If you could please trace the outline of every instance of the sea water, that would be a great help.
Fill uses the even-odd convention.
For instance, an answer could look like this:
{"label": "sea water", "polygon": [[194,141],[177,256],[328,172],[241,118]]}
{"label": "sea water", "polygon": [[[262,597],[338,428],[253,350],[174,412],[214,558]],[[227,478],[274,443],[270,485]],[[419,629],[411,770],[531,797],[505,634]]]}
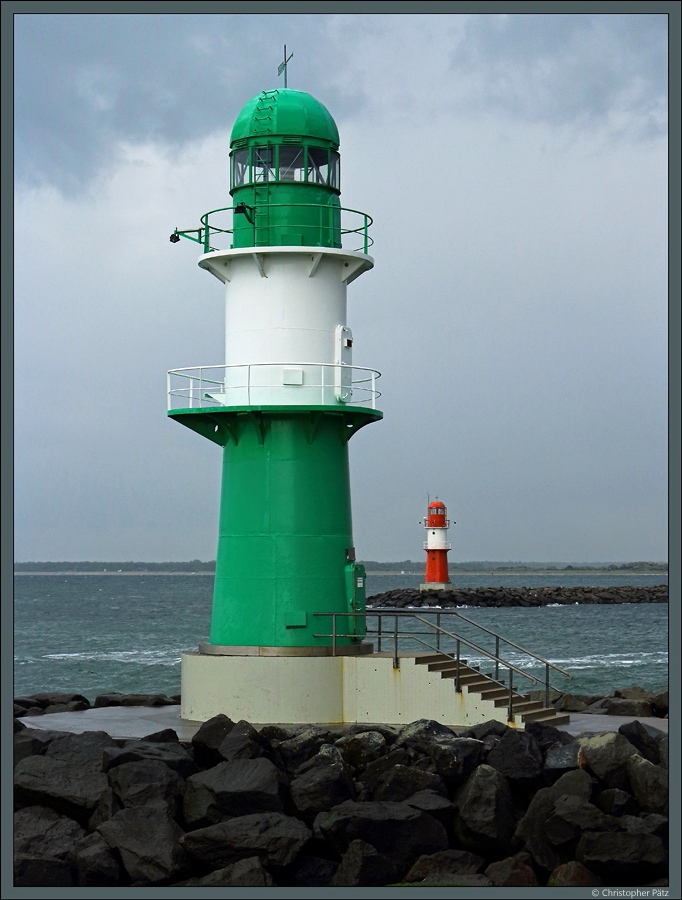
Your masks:
{"label": "sea water", "polygon": [[[14,695],[19,696],[49,690],[81,693],[93,702],[97,694],[111,691],[179,694],[181,652],[194,649],[208,637],[213,581],[212,575],[106,575],[19,575],[15,577],[14,636]],[[531,608],[463,609],[463,615],[571,673],[570,679],[555,673],[550,679],[557,689],[576,693],[603,694],[635,683],[653,691],[668,687],[668,604],[590,604]],[[667,582],[667,576],[614,573],[606,575],[466,573],[452,577],[458,587],[608,587],[626,585],[650,586]],[[390,590],[419,587],[421,575],[368,575],[367,597]],[[505,644],[500,656],[543,679],[544,667]],[[480,633],[460,620],[455,630],[481,647]],[[470,663],[484,662],[474,653],[462,650]],[[406,649],[422,647],[415,638],[401,643]],[[440,626],[452,630],[444,615]],[[494,650],[494,640],[484,648]]]}

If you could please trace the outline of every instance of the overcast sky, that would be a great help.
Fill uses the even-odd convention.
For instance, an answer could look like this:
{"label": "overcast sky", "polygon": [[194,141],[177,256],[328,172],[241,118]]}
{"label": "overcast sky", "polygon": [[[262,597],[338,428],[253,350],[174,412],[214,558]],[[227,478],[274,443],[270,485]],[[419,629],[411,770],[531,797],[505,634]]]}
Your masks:
{"label": "overcast sky", "polygon": [[216,558],[221,449],[166,417],[165,374],[169,368],[224,363],[223,285],[196,266],[198,246],[167,241],[173,227],[195,227],[206,210],[229,205],[229,134],[238,111],[254,95],[282,84],[276,73],[284,42],[292,53],[288,86],[310,92],[327,106],[340,128],[342,204],[373,215],[375,269],[349,286],[349,322],[354,334],[354,363],[380,369],[384,421],[362,430],[350,443],[355,543],[359,559],[421,559],[427,493],[447,502],[453,526],[451,560],[629,561],[667,559],[667,18],[663,15],[21,15],[15,16],[15,555],[17,560],[159,560]]}

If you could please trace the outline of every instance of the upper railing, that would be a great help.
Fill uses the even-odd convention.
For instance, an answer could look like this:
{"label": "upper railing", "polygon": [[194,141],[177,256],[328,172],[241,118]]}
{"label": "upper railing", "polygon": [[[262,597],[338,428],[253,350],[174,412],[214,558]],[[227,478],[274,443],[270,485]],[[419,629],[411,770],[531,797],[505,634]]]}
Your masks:
{"label": "upper railing", "polygon": [[[270,219],[269,213],[289,210],[318,211],[321,217],[312,224],[296,223],[296,231],[301,233],[304,246],[320,246],[320,235],[330,240],[323,240],[322,246],[333,246],[332,237],[339,232],[338,216],[343,213],[346,220],[351,215],[353,220],[339,227],[343,249],[367,253],[374,242],[368,232],[374,220],[368,214],[354,209],[317,204],[279,204],[267,203],[260,207],[248,207],[244,204],[212,210],[201,216],[201,228],[180,230],[176,228],[170,237],[171,242],[178,242],[181,237],[202,244],[204,253],[232,248],[232,236],[235,230],[233,221],[228,221],[228,214],[235,212],[245,215],[254,230],[254,246],[282,244],[278,232],[284,233],[293,230],[290,224],[275,224]],[[229,242],[228,246],[221,246]]]}
{"label": "upper railing", "polygon": [[257,364],[208,366],[184,368],[169,371],[167,377],[168,411],[225,406],[231,407],[273,405],[355,405],[376,409],[376,400],[382,395],[376,388],[376,380],[381,376],[378,371],[364,367],[318,363],[263,363]]}

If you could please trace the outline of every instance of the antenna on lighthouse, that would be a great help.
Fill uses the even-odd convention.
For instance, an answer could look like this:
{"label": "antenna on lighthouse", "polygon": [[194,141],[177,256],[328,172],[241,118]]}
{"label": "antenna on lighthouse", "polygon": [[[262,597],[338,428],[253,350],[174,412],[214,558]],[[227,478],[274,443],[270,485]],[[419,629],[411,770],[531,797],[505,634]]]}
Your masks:
{"label": "antenna on lighthouse", "polygon": [[278,71],[278,76],[284,72],[284,88],[287,88],[287,67],[288,63],[293,56],[293,52],[287,59],[287,54],[286,43],[284,46],[283,58],[283,62],[279,64]]}

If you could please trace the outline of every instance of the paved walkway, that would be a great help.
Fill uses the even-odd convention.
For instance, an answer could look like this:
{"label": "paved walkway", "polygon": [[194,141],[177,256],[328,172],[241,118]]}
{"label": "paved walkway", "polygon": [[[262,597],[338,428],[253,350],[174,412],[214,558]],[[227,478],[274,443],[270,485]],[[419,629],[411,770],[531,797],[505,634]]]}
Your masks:
{"label": "paved walkway", "polygon": [[[139,738],[169,728],[174,729],[181,741],[190,741],[202,723],[180,719],[180,705],[160,707],[109,707],[95,708],[79,712],[56,713],[39,716],[23,717],[21,721],[28,727],[42,730],[81,733],[88,731],[103,731],[117,739]],[[637,720],[633,717],[583,714],[572,713],[570,723],[557,728],[574,735],[612,731],[617,731],[622,724]],[[659,718],[638,718],[640,722],[663,733],[668,734],[668,720]],[[329,727],[343,728],[337,725]]]}

